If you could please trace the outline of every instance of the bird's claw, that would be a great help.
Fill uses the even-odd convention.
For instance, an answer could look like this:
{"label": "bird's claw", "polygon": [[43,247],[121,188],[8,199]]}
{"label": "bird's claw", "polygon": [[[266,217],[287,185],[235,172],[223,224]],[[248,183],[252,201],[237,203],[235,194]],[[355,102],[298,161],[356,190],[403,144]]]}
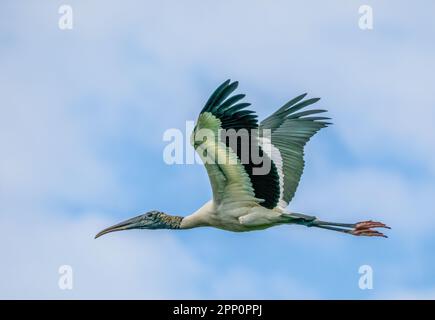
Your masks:
{"label": "bird's claw", "polygon": [[350,234],[357,236],[370,236],[368,237],[376,236],[380,237],[389,238],[384,234],[375,230],[366,229],[360,230],[355,230],[357,229],[350,231]]}
{"label": "bird's claw", "polygon": [[357,223],[356,224],[355,229],[357,230],[375,228],[384,228],[391,229],[391,228],[383,223],[369,220],[370,221],[365,221]]}
{"label": "bird's claw", "polygon": [[370,220],[371,221],[365,221],[357,223],[356,224],[354,229],[350,231],[350,234],[357,236],[374,236],[383,237],[387,238],[387,236],[380,232],[375,230],[370,229],[373,228],[382,228],[391,229],[391,228],[384,224],[379,222],[375,222]]}

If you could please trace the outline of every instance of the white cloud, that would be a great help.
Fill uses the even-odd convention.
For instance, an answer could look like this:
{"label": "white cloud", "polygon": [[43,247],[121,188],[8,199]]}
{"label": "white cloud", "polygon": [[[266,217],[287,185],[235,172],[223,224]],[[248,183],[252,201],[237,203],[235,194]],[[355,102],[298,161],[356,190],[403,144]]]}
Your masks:
{"label": "white cloud", "polygon": [[274,272],[270,272],[270,270],[265,270],[259,274],[249,269],[235,267],[235,268],[217,275],[217,279],[212,283],[214,295],[217,299],[314,299],[319,298],[318,293],[304,285],[285,275]]}
{"label": "white cloud", "polygon": [[[94,3],[77,1],[74,5],[76,28],[68,34],[57,30],[55,6],[33,2],[23,9],[14,11],[16,23],[5,28],[19,39],[18,48],[25,52],[32,51],[31,69],[37,68],[37,75],[43,74],[47,64],[51,65],[51,81],[57,81],[55,69],[65,85],[62,89],[69,93],[94,93],[104,106],[102,112],[112,131],[127,113],[121,108],[129,108],[129,113],[161,119],[161,114],[158,106],[167,108],[173,119],[195,118],[204,97],[198,97],[197,81],[187,74],[194,72],[204,76],[208,86],[229,76],[239,78],[251,101],[261,104],[267,101],[276,101],[276,105],[257,105],[257,111],[269,113],[287,98],[302,91],[310,91],[324,98],[322,104],[330,110],[345,143],[357,156],[386,152],[425,167],[433,176],[435,152],[431,138],[435,134],[432,124],[434,99],[427,93],[431,91],[434,47],[428,44],[424,35],[431,29],[429,24],[410,22],[409,9],[405,2],[386,2],[374,4],[375,26],[373,31],[363,32],[357,28],[359,1],[351,1],[343,5],[341,1],[277,2],[252,1],[224,2],[212,4],[195,1],[182,2],[166,1],[155,4],[139,4],[135,1]],[[138,117],[128,117],[118,130],[133,130],[132,137],[143,132],[138,127],[125,125]],[[427,7],[414,6],[411,13],[427,16]],[[164,117],[166,128],[183,123]],[[140,97],[141,106],[127,106],[135,97]],[[160,132],[165,124],[147,124]],[[39,27],[29,37],[29,27],[33,23]],[[23,73],[31,67],[23,63]],[[161,135],[152,135],[151,142]],[[167,93],[163,97],[155,91]],[[13,50],[11,60],[16,56]]]}
{"label": "white cloud", "polygon": [[[32,216],[26,216],[26,221],[2,215],[0,222],[4,230],[0,247],[4,263],[2,264],[0,280],[0,298],[7,299],[187,299],[214,298],[218,299],[233,298],[250,298],[257,299],[288,298],[295,299],[319,297],[317,293],[286,275],[279,272],[266,272],[258,273],[255,268],[230,266],[225,267],[212,265],[202,262],[190,252],[190,248],[179,240],[175,234],[169,231],[132,231],[112,234],[95,240],[92,236],[103,227],[113,223],[94,213],[89,213],[79,217],[73,217],[63,214],[47,214],[47,212],[34,212]],[[73,271],[73,290],[61,290],[58,286],[59,277],[58,270],[61,265],[70,265]],[[17,217],[21,213],[15,212],[8,213]]]}
{"label": "white cloud", "polygon": [[433,233],[435,224],[435,217],[432,211],[428,206],[433,202],[433,195],[435,191],[433,184],[422,182],[410,181],[406,176],[396,172],[374,167],[351,167],[347,169],[336,167],[329,162],[325,167],[320,164],[308,162],[308,166],[314,166],[315,174],[302,179],[301,185],[294,202],[289,207],[296,211],[303,209],[317,212],[320,218],[335,221],[354,222],[371,219],[384,222],[392,227],[392,231],[386,231],[393,236],[407,237],[407,241],[420,241],[424,237]]}
{"label": "white cloud", "polygon": [[[174,237],[166,233],[130,233],[94,240],[93,236],[99,229],[111,223],[106,219],[97,218],[91,214],[78,218],[50,215],[40,213],[33,217],[27,217],[25,222],[2,218],[3,234],[5,240],[0,244],[4,260],[9,262],[2,265],[0,288],[0,297],[8,298],[42,299],[46,298],[65,299],[76,299],[106,298],[113,299],[146,298],[150,299],[182,297],[186,298],[199,297],[199,292],[195,285],[201,276],[202,267]],[[70,265],[73,270],[73,290],[60,290],[58,286],[58,268],[62,265]]]}
{"label": "white cloud", "polygon": [[377,295],[377,299],[408,300],[434,300],[435,298],[435,289],[429,290],[414,290],[410,288],[405,289],[401,288],[399,289],[394,290],[387,292],[386,292],[378,296]]}

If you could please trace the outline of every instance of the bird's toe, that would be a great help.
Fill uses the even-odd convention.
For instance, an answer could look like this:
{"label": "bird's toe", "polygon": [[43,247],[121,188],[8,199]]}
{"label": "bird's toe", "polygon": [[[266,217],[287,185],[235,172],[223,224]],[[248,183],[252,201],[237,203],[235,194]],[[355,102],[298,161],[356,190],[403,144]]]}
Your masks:
{"label": "bird's toe", "polygon": [[391,228],[383,223],[369,220],[370,221],[364,221],[357,223],[356,222],[355,229],[357,230],[361,230],[373,228],[382,228],[391,229]]}

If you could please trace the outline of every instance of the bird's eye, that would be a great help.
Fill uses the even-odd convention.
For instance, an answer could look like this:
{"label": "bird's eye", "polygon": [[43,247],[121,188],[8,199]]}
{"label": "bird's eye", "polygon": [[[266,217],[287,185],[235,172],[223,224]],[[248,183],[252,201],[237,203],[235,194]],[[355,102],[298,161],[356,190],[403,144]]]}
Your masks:
{"label": "bird's eye", "polygon": [[153,213],[149,213],[148,216],[150,218],[154,218],[155,214]]}

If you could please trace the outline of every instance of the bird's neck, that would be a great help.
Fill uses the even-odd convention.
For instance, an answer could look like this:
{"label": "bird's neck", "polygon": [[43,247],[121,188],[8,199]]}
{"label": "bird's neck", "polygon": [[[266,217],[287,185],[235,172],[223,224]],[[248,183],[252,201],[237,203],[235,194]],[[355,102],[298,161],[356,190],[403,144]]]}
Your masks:
{"label": "bird's neck", "polygon": [[164,213],[160,213],[159,216],[160,221],[162,230],[163,229],[180,229],[182,220],[183,220],[183,217],[179,216],[175,216]]}
{"label": "bird's neck", "polygon": [[211,225],[211,217],[214,216],[215,211],[215,207],[212,200],[205,204],[200,208],[192,214],[187,216],[182,219],[180,226],[181,229],[189,229],[198,227],[209,226]]}

